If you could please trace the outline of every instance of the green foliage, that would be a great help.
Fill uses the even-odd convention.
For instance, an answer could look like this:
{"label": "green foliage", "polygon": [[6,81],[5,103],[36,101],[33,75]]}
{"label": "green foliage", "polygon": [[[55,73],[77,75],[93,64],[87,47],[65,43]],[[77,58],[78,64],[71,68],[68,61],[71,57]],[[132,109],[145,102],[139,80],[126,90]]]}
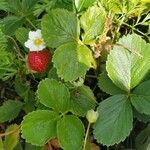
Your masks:
{"label": "green foliage", "polygon": [[5,132],[7,133],[8,132],[15,131],[13,133],[6,136],[5,135],[4,145],[4,149],[7,150],[14,150],[14,149],[19,141],[19,133],[20,135],[19,126],[16,124],[9,126]]}
{"label": "green foliage", "polygon": [[18,29],[17,29],[15,33],[15,35],[16,39],[20,42],[23,47],[25,45],[23,44],[27,41],[28,37],[28,34],[29,30],[23,27]]}
{"label": "green foliage", "polygon": [[[129,136],[133,126],[133,117],[144,123],[150,123],[150,80],[149,76],[150,70],[150,53],[149,22],[150,18],[149,11],[149,1],[145,0],[132,0],[128,1],[124,0],[30,0],[0,0],[1,19],[0,24],[0,97],[4,102],[0,108],[0,121],[4,127],[8,127],[2,139],[0,137],[0,149],[29,150],[43,150],[46,144],[50,146],[52,139],[57,138],[60,146],[63,150],[82,150],[84,144],[87,149],[97,149],[94,145],[96,140],[102,145],[110,146],[118,144],[111,149],[123,149],[122,148],[130,149],[131,147],[122,142],[128,137],[134,141],[135,136]],[[45,43],[46,49],[50,50],[52,54],[52,61],[49,62],[48,70],[44,73],[39,74],[34,72],[28,72],[27,57],[29,51],[25,46],[25,42],[29,39],[29,31],[41,29],[42,33],[42,37]],[[149,131],[149,126],[140,133],[135,142],[137,150],[148,150],[150,146]],[[95,123],[89,120],[87,112],[93,112],[92,117],[96,114],[99,116]],[[19,139],[20,126],[16,125],[10,125],[12,120],[19,125],[22,120],[21,127],[22,136],[25,140]],[[146,126],[140,122],[141,128]],[[133,133],[138,132],[133,127]],[[11,89],[13,93],[7,93]],[[14,128],[15,132],[9,133],[13,130]],[[94,130],[90,129],[92,125]],[[17,101],[13,100],[8,99],[17,99]],[[34,40],[32,44],[36,44]],[[93,111],[97,108],[97,112]],[[93,132],[94,131],[94,140],[93,139]],[[82,121],[78,118],[81,117]],[[138,125],[139,123],[136,119]]]}
{"label": "green foliage", "polygon": [[111,51],[106,64],[106,68],[108,73],[108,75],[113,82],[120,88],[126,91],[129,91],[139,84],[144,78],[149,71],[150,67],[150,63],[149,59],[150,53],[150,44],[146,44],[146,43],[141,37],[136,35],[137,34],[131,34],[133,35],[129,35],[125,36],[119,40],[119,41],[114,47],[112,51]]}
{"label": "green foliage", "polygon": [[55,111],[60,112],[64,112],[69,111],[70,105],[70,94],[68,88],[63,84],[62,83],[52,79],[46,79],[42,81],[41,81],[38,87],[38,89],[37,93],[41,103],[48,107],[53,109]]}
{"label": "green foliage", "polygon": [[106,21],[106,15],[104,9],[99,7],[95,5],[96,6],[89,7],[87,11],[82,15],[80,20],[82,29],[84,30],[84,34],[82,36],[83,42],[86,44],[94,44],[98,37],[99,36],[104,32]]}
{"label": "green foliage", "polygon": [[79,33],[80,35],[79,29],[79,25],[77,17],[71,12],[68,11],[64,9],[55,9],[51,11],[48,14],[43,17],[41,27],[42,25],[42,31],[43,37],[46,43],[49,47],[55,48],[67,42],[79,41],[78,40]]}
{"label": "green foliage", "polygon": [[65,80],[66,81],[71,81],[76,80],[80,77],[84,77],[86,73],[89,68],[93,67],[95,63],[91,52],[89,48],[84,45],[79,44],[70,42],[72,43],[67,43],[57,48],[54,54],[53,58],[54,66],[56,67],[58,76]]}
{"label": "green foliage", "polygon": [[17,72],[17,68],[15,62],[16,58],[14,53],[4,50],[0,50],[0,63],[1,61],[0,66],[0,79],[5,80],[6,80],[13,77]]}
{"label": "green foliage", "polygon": [[82,123],[77,117],[70,115],[71,116],[66,116],[62,118],[62,119],[58,121],[57,128],[57,132],[59,141],[61,145],[64,150],[77,150],[81,149],[82,144],[84,137],[84,127]]}
{"label": "green foliage", "polygon": [[34,11],[34,15],[38,16],[44,12],[44,11],[48,12],[52,9],[57,8],[62,8],[72,11],[73,9],[73,1],[67,0],[40,0],[35,7]]}
{"label": "green foliage", "polygon": [[150,123],[145,129],[140,132],[136,138],[135,142],[137,150],[142,150],[140,149],[145,150],[149,150],[150,146],[150,135],[149,137],[150,133]]}
{"label": "green foliage", "polygon": [[150,106],[150,80],[149,80],[147,81],[146,81],[142,83],[137,87],[135,89],[133,92],[133,95],[131,95],[131,101],[133,105],[137,110],[138,112],[143,113],[149,115],[150,115],[150,108],[149,110]]}
{"label": "green foliage", "polygon": [[120,93],[125,94],[125,91],[122,90],[116,86],[108,76],[106,72],[104,72],[100,74],[98,78],[98,85],[100,89],[107,93],[111,95],[122,94]]}
{"label": "green foliage", "polygon": [[17,16],[7,16],[7,17],[1,20],[0,21],[0,25],[4,25],[4,33],[7,35],[13,35],[16,30],[20,27],[21,27],[21,26],[23,23],[23,19]]}
{"label": "green foliage", "polygon": [[2,106],[0,106],[0,122],[2,123],[3,122],[10,121],[17,117],[17,116],[21,109],[23,105],[22,103],[18,101],[9,100],[5,102],[4,102]]}
{"label": "green foliage", "polygon": [[17,76],[15,80],[15,86],[14,84],[15,90],[20,97],[23,98],[24,102],[25,102],[23,108],[23,110],[27,113],[32,111],[36,108],[34,106],[35,102],[35,96],[34,91],[31,90],[29,82],[24,83],[26,82],[24,81],[20,78]]}
{"label": "green foliage", "polygon": [[150,115],[142,114],[135,110],[134,111],[134,117],[136,118],[141,122],[147,123],[150,122]]}
{"label": "green foliage", "polygon": [[93,94],[92,90],[90,90],[90,88],[86,86],[80,86],[82,87],[78,87],[73,89],[71,89],[70,93],[71,91],[71,97],[72,103],[71,101],[72,112],[77,115],[81,116],[85,116],[88,110],[93,109],[95,108],[96,104],[96,100]]}
{"label": "green foliage", "polygon": [[96,0],[75,0],[75,5],[77,10],[80,11],[89,7],[93,5],[94,2],[96,2]]}
{"label": "green foliage", "polygon": [[56,137],[56,123],[58,118],[58,114],[54,112],[46,110],[38,110],[30,113],[26,116],[25,116],[23,121],[22,124],[21,129],[23,138],[25,138],[27,142],[37,146],[41,146],[45,144],[48,140],[53,138]]}
{"label": "green foliage", "polygon": [[99,117],[97,121],[94,126],[94,135],[97,140],[103,144],[107,146],[113,145],[120,142],[125,140],[125,139],[129,134],[132,129],[133,116],[131,104],[130,103],[127,96],[125,95],[116,95],[107,99],[100,103],[100,104],[98,107]]}

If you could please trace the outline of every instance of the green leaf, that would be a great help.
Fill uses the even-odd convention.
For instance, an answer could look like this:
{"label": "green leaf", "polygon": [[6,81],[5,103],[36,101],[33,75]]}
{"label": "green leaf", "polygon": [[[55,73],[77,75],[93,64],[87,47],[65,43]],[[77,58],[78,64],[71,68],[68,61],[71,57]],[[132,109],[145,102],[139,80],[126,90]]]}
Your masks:
{"label": "green leaf", "polygon": [[57,74],[57,72],[56,68],[52,67],[49,71],[48,74],[48,78],[58,80],[59,82],[60,79]]}
{"label": "green leaf", "polygon": [[98,78],[98,85],[101,90],[111,95],[121,94],[125,94],[125,91],[124,91],[119,88],[111,81],[106,72],[104,72],[100,74]]}
{"label": "green leaf", "polygon": [[5,80],[7,80],[13,77],[17,72],[18,71],[16,65],[16,57],[14,53],[6,51],[7,50],[0,50],[0,79]]}
{"label": "green leaf", "polygon": [[35,6],[38,2],[39,1],[41,0],[22,0],[22,9],[24,10],[22,10],[24,13],[24,15],[27,15],[25,16],[30,15],[34,12],[33,11]]}
{"label": "green leaf", "polygon": [[77,150],[81,149],[82,143],[83,145],[84,135],[84,127],[82,123],[76,116],[71,115],[69,116],[65,116],[58,121],[57,128],[57,133],[58,139],[62,148],[65,150]]}
{"label": "green leaf", "polygon": [[14,16],[8,16],[4,18],[5,19],[0,20],[0,25],[4,25],[4,33],[7,35],[13,35],[16,30],[20,27],[21,27],[21,26],[23,22],[22,18],[21,18]]}
{"label": "green leaf", "polygon": [[17,16],[21,15],[22,9],[21,5],[21,1],[19,0],[7,0],[9,8],[9,11],[15,14],[15,15],[19,15]]}
{"label": "green leaf", "polygon": [[75,0],[75,5],[78,11],[80,11],[93,5],[93,3],[97,0]]}
{"label": "green leaf", "polygon": [[80,22],[81,20],[81,26],[84,31],[84,32],[83,36],[82,34],[83,42],[86,44],[94,44],[98,36],[102,34],[104,32],[106,19],[106,14],[103,8],[101,6],[101,8],[96,5],[91,7],[81,16]]}
{"label": "green leaf", "polygon": [[6,12],[10,10],[8,3],[6,0],[0,0],[0,10],[6,11]]}
{"label": "green leaf", "polygon": [[[66,9],[70,11],[73,11],[73,7],[74,1],[66,0],[58,0],[60,1],[56,0],[55,7],[56,8],[61,8]],[[52,0],[52,1],[53,1],[54,0]]]}
{"label": "green leaf", "polygon": [[6,136],[5,135],[4,148],[6,150],[14,150],[14,149],[18,143],[19,141],[19,135],[20,133],[19,126],[16,124],[9,126],[6,131],[6,133],[9,132],[14,131],[14,132]]}
{"label": "green leaf", "polygon": [[0,50],[5,50],[7,46],[7,41],[6,37],[0,28]]}
{"label": "green leaf", "polygon": [[34,13],[37,17],[38,16],[44,12],[46,12],[44,11],[48,12],[52,9],[59,8],[68,9],[66,10],[72,11],[73,9],[73,1],[67,0],[40,0],[40,1],[35,7]]}
{"label": "green leaf", "polygon": [[42,146],[48,142],[48,140],[52,139],[52,138],[56,137],[56,124],[58,117],[59,117],[57,113],[51,111],[45,110],[38,110],[27,114],[24,118],[21,124],[22,136],[26,141],[27,142],[37,146]]}
{"label": "green leaf", "polygon": [[137,118],[140,122],[144,122],[145,124],[150,122],[150,115],[142,114],[140,113],[136,110],[134,110],[134,117]]}
{"label": "green leaf", "polygon": [[133,92],[133,94],[131,94],[131,100],[132,104],[136,109],[138,112],[143,113],[149,115],[150,115],[150,108],[149,110],[150,106],[150,80],[149,80],[147,81],[146,81],[142,83],[137,87],[135,89]]}
{"label": "green leaf", "polygon": [[104,145],[108,146],[113,145],[125,140],[125,139],[129,134],[132,128],[133,117],[132,108],[130,102],[127,97],[128,96],[122,95],[115,95],[101,102],[98,108],[99,117],[97,121],[94,126],[94,136],[98,141]]}
{"label": "green leaf", "polygon": [[21,43],[24,48],[25,48],[24,43],[27,41],[28,37],[29,30],[23,27],[18,29],[17,29],[15,33],[16,39]]}
{"label": "green leaf", "polygon": [[85,86],[81,86],[83,87],[78,87],[74,89],[73,89],[69,92],[71,92],[71,97],[72,103],[71,101],[72,111],[73,113],[78,115],[81,116],[85,116],[88,110],[93,109],[96,107],[96,100],[92,91],[89,87]]}
{"label": "green leaf", "polygon": [[122,36],[124,37],[120,39],[117,45],[115,45],[113,49],[108,56],[108,61],[107,59],[106,67],[108,74],[108,75],[113,82],[120,88],[128,92],[140,83],[149,71],[150,69],[150,60],[149,62],[150,56],[150,44],[146,44],[146,42],[139,36],[135,34],[131,34],[133,35]]}
{"label": "green leaf", "polygon": [[56,10],[51,10],[49,14],[48,14],[43,17],[41,27],[42,25],[42,33],[44,40],[49,47],[56,48],[61,45],[67,42],[77,41],[79,37],[80,32],[79,29],[79,24],[77,18],[73,13],[68,11],[64,9],[54,9]]}
{"label": "green leaf", "polygon": [[15,79],[15,90],[20,97],[25,98],[27,97],[30,89],[30,87],[29,83],[26,82],[26,84],[24,80],[24,83],[21,78],[17,76]]}
{"label": "green leaf", "polygon": [[35,100],[35,95],[34,90],[33,92],[30,88],[30,84],[28,82],[24,81],[22,81],[22,78],[19,78],[18,75],[15,79],[15,90],[20,97],[22,97],[25,103],[23,109],[26,113],[33,111],[35,109],[34,105],[36,101]]}
{"label": "green leaf", "polygon": [[139,133],[135,140],[136,149],[139,150],[149,150],[150,140],[150,135],[149,137],[150,133],[150,123],[146,128]]}
{"label": "green leaf", "polygon": [[23,103],[22,103],[18,101],[9,100],[5,102],[4,102],[2,106],[0,106],[0,120],[1,124],[3,122],[14,120],[12,119],[16,118],[22,107]]}
{"label": "green leaf", "polygon": [[68,89],[65,85],[60,82],[57,81],[53,79],[46,79],[42,81],[41,81],[38,87],[37,93],[41,103],[50,108],[51,108],[55,109],[53,110],[59,112],[64,112],[69,111],[70,103],[70,94]]}
{"label": "green leaf", "polygon": [[15,150],[23,150],[21,143],[21,140],[16,146],[14,149]]}
{"label": "green leaf", "polygon": [[85,75],[87,71],[88,71],[90,67],[93,67],[95,62],[94,61],[92,54],[92,53],[89,48],[88,48],[84,45],[82,45],[71,42],[72,43],[67,43],[63,45],[56,49],[56,50],[53,56],[54,67],[56,67],[58,76],[65,80],[66,81],[71,81],[76,80],[80,77],[86,76]]}

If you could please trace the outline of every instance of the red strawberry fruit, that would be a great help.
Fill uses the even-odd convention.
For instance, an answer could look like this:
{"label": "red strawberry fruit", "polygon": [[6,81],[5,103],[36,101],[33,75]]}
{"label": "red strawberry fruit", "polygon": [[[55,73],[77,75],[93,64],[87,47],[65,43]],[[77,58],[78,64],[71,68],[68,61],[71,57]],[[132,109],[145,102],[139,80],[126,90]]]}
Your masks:
{"label": "red strawberry fruit", "polygon": [[43,73],[47,70],[50,60],[51,62],[52,57],[51,52],[45,49],[41,51],[31,51],[28,53],[27,60],[27,64],[29,69],[35,72],[39,73]]}

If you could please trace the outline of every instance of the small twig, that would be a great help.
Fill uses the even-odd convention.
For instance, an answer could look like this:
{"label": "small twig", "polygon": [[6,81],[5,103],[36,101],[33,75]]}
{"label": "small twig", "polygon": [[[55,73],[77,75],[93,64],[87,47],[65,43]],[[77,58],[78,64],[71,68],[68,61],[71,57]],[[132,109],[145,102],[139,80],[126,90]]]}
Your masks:
{"label": "small twig", "polygon": [[131,29],[137,32],[145,37],[149,40],[150,38],[145,34],[132,26],[124,22],[123,21],[123,25],[130,27]]}
{"label": "small twig", "polygon": [[20,126],[17,127],[17,128],[11,131],[3,133],[0,133],[0,137],[2,137],[12,134],[17,131],[20,130]]}
{"label": "small twig", "polygon": [[35,25],[27,18],[25,18],[32,27],[36,30],[37,29]]}
{"label": "small twig", "polygon": [[88,136],[90,127],[91,124],[89,122],[88,125],[86,132],[84,141],[83,150],[85,150],[87,141]]}

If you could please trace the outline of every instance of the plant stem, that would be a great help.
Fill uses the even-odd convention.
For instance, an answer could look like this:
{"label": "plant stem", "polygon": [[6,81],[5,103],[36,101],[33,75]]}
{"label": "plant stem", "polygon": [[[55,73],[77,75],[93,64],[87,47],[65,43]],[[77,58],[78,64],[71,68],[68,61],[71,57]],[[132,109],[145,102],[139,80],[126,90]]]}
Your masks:
{"label": "plant stem", "polygon": [[84,141],[83,150],[85,150],[87,141],[88,136],[90,127],[90,125],[92,124],[88,123],[88,127],[87,128],[85,137]]}
{"label": "plant stem", "polygon": [[20,50],[20,49],[17,43],[14,38],[8,35],[6,37],[12,40],[15,45],[16,48],[19,52]]}
{"label": "plant stem", "polygon": [[16,51],[18,55],[18,57],[22,59],[23,61],[24,59],[24,58],[21,54],[20,49],[17,43],[14,38],[8,35],[6,37],[10,39],[10,41],[11,39],[14,44],[16,48]]}
{"label": "plant stem", "polygon": [[26,19],[31,26],[36,30],[37,29],[35,25],[29,20],[31,19],[26,18]]}
{"label": "plant stem", "polygon": [[2,137],[12,134],[17,131],[20,130],[20,126],[17,127],[17,128],[11,131],[3,133],[0,133],[0,137]]}
{"label": "plant stem", "polygon": [[145,34],[139,30],[128,24],[124,22],[123,21],[123,25],[130,27],[131,29],[139,33],[144,36],[149,40],[149,37]]}

